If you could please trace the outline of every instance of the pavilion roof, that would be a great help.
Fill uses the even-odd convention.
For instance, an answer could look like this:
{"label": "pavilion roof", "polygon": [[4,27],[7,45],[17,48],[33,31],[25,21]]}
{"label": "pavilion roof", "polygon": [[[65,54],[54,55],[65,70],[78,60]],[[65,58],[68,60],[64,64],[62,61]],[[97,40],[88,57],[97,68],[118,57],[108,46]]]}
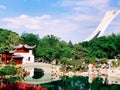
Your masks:
{"label": "pavilion roof", "polygon": [[30,46],[26,44],[25,45],[21,44],[17,45],[19,46],[12,46],[12,48],[17,49],[23,48],[23,47],[27,49],[32,49],[36,47],[37,46]]}

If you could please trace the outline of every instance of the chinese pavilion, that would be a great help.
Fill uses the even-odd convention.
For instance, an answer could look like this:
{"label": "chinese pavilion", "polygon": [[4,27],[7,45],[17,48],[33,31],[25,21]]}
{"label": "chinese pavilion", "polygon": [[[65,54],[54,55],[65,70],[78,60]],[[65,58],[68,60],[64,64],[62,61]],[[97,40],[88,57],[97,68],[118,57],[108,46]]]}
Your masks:
{"label": "chinese pavilion", "polygon": [[32,53],[32,51],[35,47],[36,46],[31,46],[24,44],[26,45],[19,44],[21,45],[16,46],[12,46],[12,47],[14,50],[15,51],[11,51],[3,53],[1,57],[2,57],[2,60],[4,64],[9,64],[11,62],[15,62],[16,64],[20,64],[33,63],[34,61],[34,57]]}

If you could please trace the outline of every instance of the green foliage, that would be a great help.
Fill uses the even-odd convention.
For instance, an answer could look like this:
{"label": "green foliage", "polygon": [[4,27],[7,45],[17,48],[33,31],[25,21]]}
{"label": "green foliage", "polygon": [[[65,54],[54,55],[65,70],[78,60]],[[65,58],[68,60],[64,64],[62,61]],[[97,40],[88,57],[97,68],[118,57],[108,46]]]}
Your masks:
{"label": "green foliage", "polygon": [[14,62],[10,62],[10,65],[15,66],[17,64]]}
{"label": "green foliage", "polygon": [[60,59],[64,57],[69,58],[73,57],[72,56],[72,50],[68,45],[66,42],[62,41],[60,41],[60,39],[53,35],[48,35],[43,38],[39,40],[39,43],[36,49],[37,53],[36,51],[36,56],[39,57],[40,57],[51,62],[52,60],[57,59],[59,60]]}
{"label": "green foliage", "polygon": [[61,70],[66,72],[67,71],[74,71],[72,72],[82,70],[87,70],[88,68],[87,63],[86,65],[85,60],[74,60],[66,58],[64,58],[60,60],[61,66],[62,64],[62,69]]}
{"label": "green foliage", "polygon": [[82,59],[88,56],[89,52],[87,49],[83,48],[80,44],[76,44],[75,46],[74,44],[74,58],[77,59]]}
{"label": "green foliage", "polygon": [[120,50],[120,43],[119,45],[120,39],[120,35],[117,35],[113,34],[111,35],[106,37],[106,36],[101,37],[97,39],[89,41],[90,42],[85,42],[79,43],[90,52],[89,55],[90,57],[105,58],[114,58],[114,56],[117,56],[119,54]]}
{"label": "green foliage", "polygon": [[68,63],[68,59],[66,58],[62,58],[60,61],[60,62],[62,65],[66,65]]}
{"label": "green foliage", "polygon": [[23,32],[21,36],[22,40],[22,43],[25,44],[32,46],[36,45],[36,47],[34,50],[33,48],[33,52],[36,57],[37,51],[36,49],[37,47],[39,43],[39,39],[40,39],[38,35],[32,33],[28,33],[24,32],[24,34]]}
{"label": "green foliage", "polygon": [[21,39],[19,35],[16,33],[9,30],[4,29],[0,29],[0,53],[9,52],[7,51],[11,50],[11,46],[17,45],[21,43]]}
{"label": "green foliage", "polygon": [[5,66],[0,69],[0,74],[3,75],[14,75],[19,71],[13,66]]}
{"label": "green foliage", "polygon": [[87,57],[89,58],[85,58],[85,63],[87,64],[91,64],[89,63],[93,64],[97,62],[96,58],[91,58]]}
{"label": "green foliage", "polygon": [[19,77],[10,77],[12,78],[7,78],[6,81],[6,83],[11,83],[23,80]]}
{"label": "green foliage", "polygon": [[27,44],[31,46],[36,45],[39,43],[39,36],[32,33],[24,33],[26,32],[22,33],[21,38],[22,38],[22,42],[25,44]]}
{"label": "green foliage", "polygon": [[[36,45],[36,47],[34,51],[35,57],[37,58],[41,58],[46,60],[50,62],[55,59],[58,59],[59,60],[63,58],[76,59],[82,59],[89,55],[88,54],[89,52],[84,48],[80,45],[79,44],[73,45],[71,41],[68,43],[64,42],[66,41],[61,41],[60,38],[57,37],[53,35],[48,35],[44,37],[41,39],[40,40],[39,36],[31,33],[24,33],[21,35],[21,39],[20,36],[18,34],[11,32],[13,31],[6,30],[2,30],[0,33],[3,39],[1,39],[1,43],[2,42],[4,43],[2,43],[0,45],[1,45],[0,49],[1,47],[1,52],[6,51],[8,51],[12,48],[9,46],[13,45],[17,45],[22,42],[22,43],[30,45]],[[5,40],[7,41],[5,42],[3,42]],[[14,37],[16,38],[13,38]]]}
{"label": "green foliage", "polygon": [[76,66],[80,65],[80,61],[78,60],[74,60],[66,58],[62,58],[60,61],[61,64],[64,65],[76,67]]}
{"label": "green foliage", "polygon": [[118,62],[117,61],[113,61],[111,62],[112,66],[113,67],[117,67],[118,66]]}
{"label": "green foliage", "polygon": [[[60,40],[61,39],[53,35],[49,35],[45,36],[44,37],[40,39],[39,36],[32,33],[26,33],[24,32],[21,36],[21,37],[16,33],[9,30],[4,29],[0,29],[0,53],[7,52],[10,50],[11,50],[11,48],[10,46],[18,45],[18,44],[22,43],[30,45],[36,45],[36,48],[34,50],[34,54],[36,58],[42,60],[46,60],[50,62],[55,59],[60,60],[63,58],[72,59],[73,61],[78,59],[81,65],[82,62],[89,63],[87,64],[96,62],[92,59],[90,58],[100,58],[98,59],[105,58],[113,58],[116,56],[118,56],[119,59],[120,51],[120,37],[119,33],[118,35],[113,34],[106,37],[106,36],[101,37],[97,39],[92,40],[88,42],[82,42],[74,45],[70,40],[67,44],[67,42]],[[73,64],[75,64],[76,63],[71,63]],[[68,62],[70,63],[72,62]]]}
{"label": "green foliage", "polygon": [[107,64],[108,60],[107,58],[102,58],[102,60],[101,58],[99,62],[102,64]]}
{"label": "green foliage", "polygon": [[71,48],[73,48],[74,45],[73,44],[71,41],[69,41],[68,46]]}

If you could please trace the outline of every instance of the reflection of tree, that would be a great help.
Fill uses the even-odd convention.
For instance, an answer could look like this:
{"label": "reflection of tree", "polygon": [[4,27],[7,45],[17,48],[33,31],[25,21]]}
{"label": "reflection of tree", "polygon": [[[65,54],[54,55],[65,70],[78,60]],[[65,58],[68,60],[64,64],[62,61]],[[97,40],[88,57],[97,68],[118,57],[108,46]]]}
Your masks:
{"label": "reflection of tree", "polygon": [[[103,84],[102,81],[104,80],[102,78],[98,78],[98,77],[91,83],[88,82],[88,77],[78,76],[69,77],[67,76],[62,76],[60,81],[55,81],[49,84],[46,85],[49,85],[48,90],[119,90],[120,86],[118,85],[111,85],[113,84],[109,85],[106,83]],[[50,87],[51,85],[51,89]],[[60,88],[62,89],[59,89]]]}
{"label": "reflection of tree", "polygon": [[103,85],[102,82],[102,78],[96,78],[96,80],[94,80],[91,84],[91,89],[94,90],[98,89],[99,90],[102,86]]}
{"label": "reflection of tree", "polygon": [[105,81],[104,85],[102,82],[103,82],[103,79],[98,77],[97,76],[96,80],[94,80],[91,84],[91,90],[119,90],[120,86],[120,85],[110,84],[112,85],[110,85],[106,83],[108,81]]}
{"label": "reflection of tree", "polygon": [[88,90],[89,88],[88,77],[84,77],[84,78],[81,76],[77,77],[79,76],[67,77],[69,76],[65,76],[60,79],[62,79],[61,82],[62,80],[61,84],[62,82],[61,86],[63,89],[64,90]]}

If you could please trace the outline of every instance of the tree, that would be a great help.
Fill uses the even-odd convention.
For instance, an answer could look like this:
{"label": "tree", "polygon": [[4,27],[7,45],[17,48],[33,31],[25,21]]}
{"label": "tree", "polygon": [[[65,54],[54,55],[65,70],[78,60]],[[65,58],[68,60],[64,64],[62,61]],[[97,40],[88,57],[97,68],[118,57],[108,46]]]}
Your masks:
{"label": "tree", "polygon": [[107,64],[108,60],[109,59],[103,58],[98,62],[102,64]]}
{"label": "tree", "polygon": [[38,49],[36,49],[39,43],[39,39],[40,39],[38,35],[31,33],[24,33],[26,32],[22,33],[21,37],[22,39],[22,43],[25,44],[32,46],[36,45],[36,47],[33,51],[33,52],[36,58],[36,55],[37,51],[36,50]]}
{"label": "tree", "polygon": [[65,58],[73,59],[74,57],[73,52],[73,48],[70,47],[68,42],[67,44],[65,41],[61,41],[59,46],[60,50],[59,48],[60,52],[59,50],[60,58],[60,59]]}
{"label": "tree", "polygon": [[71,48],[73,48],[73,43],[70,41],[69,40],[68,46]]}
{"label": "tree", "polygon": [[59,58],[59,38],[55,37],[57,36],[50,35],[48,35],[39,40],[39,43],[37,49],[36,48],[37,52],[36,53],[37,57],[40,57],[46,60],[50,61],[54,59]]}
{"label": "tree", "polygon": [[21,39],[19,35],[16,33],[9,30],[4,29],[0,29],[0,53],[4,53],[3,52],[11,50],[11,46],[17,45],[21,43]]}
{"label": "tree", "polygon": [[68,58],[72,58],[73,56],[72,52],[72,48],[70,48],[68,44],[64,41],[61,41],[60,38],[57,37],[53,35],[48,35],[39,40],[39,43],[37,49],[37,53],[36,54],[39,59],[40,56],[40,58],[50,61],[50,62],[55,59],[59,60],[65,57]]}
{"label": "tree", "polygon": [[84,42],[80,44],[89,51],[90,51],[89,57],[90,55],[90,57],[105,58],[112,58],[117,55],[117,51],[118,53],[117,48],[117,47],[115,43],[116,41],[117,40],[113,39],[117,37],[113,35],[113,37],[111,36],[107,36],[109,37],[104,36],[94,40],[88,41],[90,42]]}
{"label": "tree", "polygon": [[26,32],[22,33],[21,38],[22,38],[22,42],[25,44],[27,44],[31,46],[36,45],[39,43],[39,36],[35,34],[31,33],[24,33]]}
{"label": "tree", "polygon": [[74,58],[77,59],[82,59],[88,56],[89,52],[87,49],[82,47],[81,45],[77,44],[75,45],[74,46],[74,51],[73,49],[74,53]]}

